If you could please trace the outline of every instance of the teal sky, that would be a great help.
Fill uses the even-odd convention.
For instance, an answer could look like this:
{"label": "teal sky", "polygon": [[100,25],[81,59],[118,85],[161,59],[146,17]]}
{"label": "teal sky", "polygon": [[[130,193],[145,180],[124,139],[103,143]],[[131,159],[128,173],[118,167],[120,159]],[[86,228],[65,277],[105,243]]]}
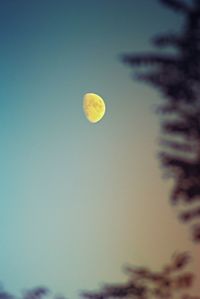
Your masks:
{"label": "teal sky", "polygon": [[[118,282],[126,280],[121,268],[124,264],[145,265],[157,269],[167,262],[175,251],[190,250],[195,258],[191,269],[196,272],[199,267],[198,247],[191,242],[188,229],[176,219],[176,212],[169,204],[168,200],[171,183],[163,180],[156,154],[158,149],[157,142],[159,131],[159,123],[152,108],[160,100],[160,95],[149,87],[133,81],[130,69],[121,63],[120,54],[150,50],[149,39],[156,33],[180,28],[181,18],[160,6],[157,1],[135,0],[86,0],[82,1],[52,0],[1,0],[0,7],[0,165],[1,171],[0,190],[0,280],[8,291],[18,294],[25,288],[29,288],[39,285],[46,285],[55,293],[62,293],[71,299],[76,299],[80,290],[92,290],[97,288],[104,282]],[[92,124],[87,121],[82,110],[83,95],[88,92],[96,92],[105,99],[107,110],[105,117],[98,124]]]}

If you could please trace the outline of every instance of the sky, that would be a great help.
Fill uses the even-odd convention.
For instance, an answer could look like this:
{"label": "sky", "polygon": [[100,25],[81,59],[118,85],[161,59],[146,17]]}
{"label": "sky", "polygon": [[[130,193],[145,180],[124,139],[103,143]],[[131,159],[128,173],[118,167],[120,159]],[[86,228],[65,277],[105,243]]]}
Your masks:
{"label": "sky", "polygon": [[[44,284],[55,293],[62,294],[71,299],[77,299],[81,290],[96,290],[104,283],[127,281],[122,267],[127,264],[148,266],[158,271],[169,260],[175,251],[190,251],[194,259],[191,265],[191,270],[198,274],[199,264],[199,247],[191,242],[188,228],[178,221],[176,210],[171,207],[169,201],[171,182],[164,180],[157,156],[158,150],[159,122],[154,112],[154,108],[160,101],[161,95],[150,87],[133,80],[131,70],[121,62],[120,58],[123,53],[146,51],[151,49],[150,38],[157,33],[180,28],[181,17],[163,7],[155,0],[148,1],[144,0],[100,0],[69,1],[65,0],[0,0],[0,169],[0,279],[5,289],[17,295],[23,290]],[[82,107],[83,95],[88,92],[97,93],[105,99],[107,109],[105,116],[100,122],[91,125],[85,117]],[[200,291],[198,287],[199,276],[194,287],[194,294]]]}

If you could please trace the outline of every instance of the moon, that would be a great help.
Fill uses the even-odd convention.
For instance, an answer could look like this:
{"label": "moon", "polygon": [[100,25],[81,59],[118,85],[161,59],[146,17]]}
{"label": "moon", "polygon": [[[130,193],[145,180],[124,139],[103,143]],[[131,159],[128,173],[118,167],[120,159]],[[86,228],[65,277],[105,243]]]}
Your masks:
{"label": "moon", "polygon": [[103,117],[105,113],[106,109],[106,106],[104,100],[98,95],[94,93],[87,93],[84,95],[83,102],[83,108],[86,118],[92,123],[96,123],[100,121]]}

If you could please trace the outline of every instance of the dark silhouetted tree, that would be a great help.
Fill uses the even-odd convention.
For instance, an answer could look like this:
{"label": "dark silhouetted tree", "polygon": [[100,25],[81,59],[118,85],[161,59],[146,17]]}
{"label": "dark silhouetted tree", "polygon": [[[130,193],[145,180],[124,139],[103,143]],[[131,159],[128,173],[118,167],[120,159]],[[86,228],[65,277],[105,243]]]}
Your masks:
{"label": "dark silhouetted tree", "polygon": [[[184,208],[179,215],[181,221],[193,223],[192,230],[193,240],[200,243],[200,0],[191,0],[190,5],[183,1],[179,0],[160,0],[160,2],[184,16],[184,24],[181,33],[177,34],[171,33],[156,36],[153,40],[154,45],[159,49],[155,52],[149,53],[127,55],[123,56],[123,61],[135,69],[139,67],[139,72],[136,72],[136,78],[151,84],[159,90],[164,96],[164,102],[158,107],[157,111],[161,116],[161,145],[160,158],[167,175],[174,179],[174,185],[171,197],[172,204],[182,203]],[[189,272],[185,272],[185,267],[189,261],[189,256],[185,253],[174,255],[170,264],[166,266],[159,272],[150,271],[148,268],[134,267],[129,267],[125,269],[129,276],[128,283],[112,285],[105,285],[100,291],[94,292],[85,292],[81,295],[86,299],[100,299],[121,298],[144,299],[171,299],[175,298],[184,299],[200,299],[200,296],[192,296],[187,293],[193,282],[194,278],[194,274]],[[167,47],[171,47],[174,51],[167,51],[163,52]]]}
{"label": "dark silhouetted tree", "polygon": [[190,272],[185,271],[185,267],[187,266],[190,259],[188,253],[181,253],[177,254],[174,254],[171,261],[168,265],[164,266],[162,270],[159,272],[152,271],[147,268],[141,267],[126,267],[125,270],[129,277],[128,282],[123,284],[105,285],[100,291],[94,292],[83,292],[82,295],[85,299],[102,299],[119,298],[146,299],[173,299],[177,298],[184,299],[200,299],[200,297],[196,296],[192,296],[187,293],[189,288],[191,288],[194,280],[194,275]]}
{"label": "dark silhouetted tree", "polygon": [[[160,105],[157,111],[161,116],[161,128],[162,132],[160,158],[167,175],[174,179],[174,185],[171,197],[172,204],[180,204],[179,217],[183,222],[191,223],[193,240],[200,243],[200,0],[191,0],[191,5],[186,4],[184,1],[172,0],[159,0],[165,5],[183,15],[184,19],[184,24],[180,34],[174,34],[172,33],[159,35],[153,39],[153,45],[159,49],[155,52],[149,53],[125,55],[122,60],[135,69],[139,67],[140,71],[135,74],[137,79],[150,83],[164,95],[164,103]],[[174,51],[164,51],[167,47],[171,47]]]}
{"label": "dark silhouetted tree", "polygon": [[[174,186],[171,197],[172,203],[176,204],[180,202],[184,204],[185,210],[180,212],[180,219],[185,222],[194,222],[192,227],[193,235],[193,239],[200,242],[200,0],[191,0],[191,5],[187,4],[184,0],[160,0],[160,2],[184,16],[185,22],[182,30],[180,34],[164,34],[156,37],[153,41],[154,45],[158,48],[157,52],[140,54],[125,55],[122,60],[134,68],[143,66],[145,69],[136,74],[137,78],[151,84],[163,93],[165,101],[158,108],[158,112],[161,116],[161,122],[162,134],[161,139],[162,149],[160,155],[162,164],[168,175],[174,179]],[[121,298],[144,299],[200,299],[198,296],[191,296],[187,292],[193,286],[194,274],[185,270],[190,259],[187,253],[174,254],[170,263],[164,267],[160,272],[156,272],[144,267],[127,267],[125,270],[128,275],[128,279],[127,283],[106,285],[99,291],[95,292],[84,292],[80,295],[86,299],[100,299]],[[49,291],[46,288],[41,287],[25,292],[21,299],[40,299],[44,296],[48,295]],[[0,291],[0,299],[15,299],[16,297],[4,291]],[[161,51],[161,48],[172,47],[175,51],[165,52]]]}

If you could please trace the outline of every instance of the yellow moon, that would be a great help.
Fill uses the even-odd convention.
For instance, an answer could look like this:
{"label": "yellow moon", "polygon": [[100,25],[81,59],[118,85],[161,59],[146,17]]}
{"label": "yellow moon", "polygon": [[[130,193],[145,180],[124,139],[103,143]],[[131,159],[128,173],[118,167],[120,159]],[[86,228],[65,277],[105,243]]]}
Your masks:
{"label": "yellow moon", "polygon": [[85,114],[87,118],[91,123],[95,123],[101,120],[105,113],[106,109],[105,103],[103,99],[98,95],[94,93],[87,93],[84,95],[83,102],[83,109]]}

